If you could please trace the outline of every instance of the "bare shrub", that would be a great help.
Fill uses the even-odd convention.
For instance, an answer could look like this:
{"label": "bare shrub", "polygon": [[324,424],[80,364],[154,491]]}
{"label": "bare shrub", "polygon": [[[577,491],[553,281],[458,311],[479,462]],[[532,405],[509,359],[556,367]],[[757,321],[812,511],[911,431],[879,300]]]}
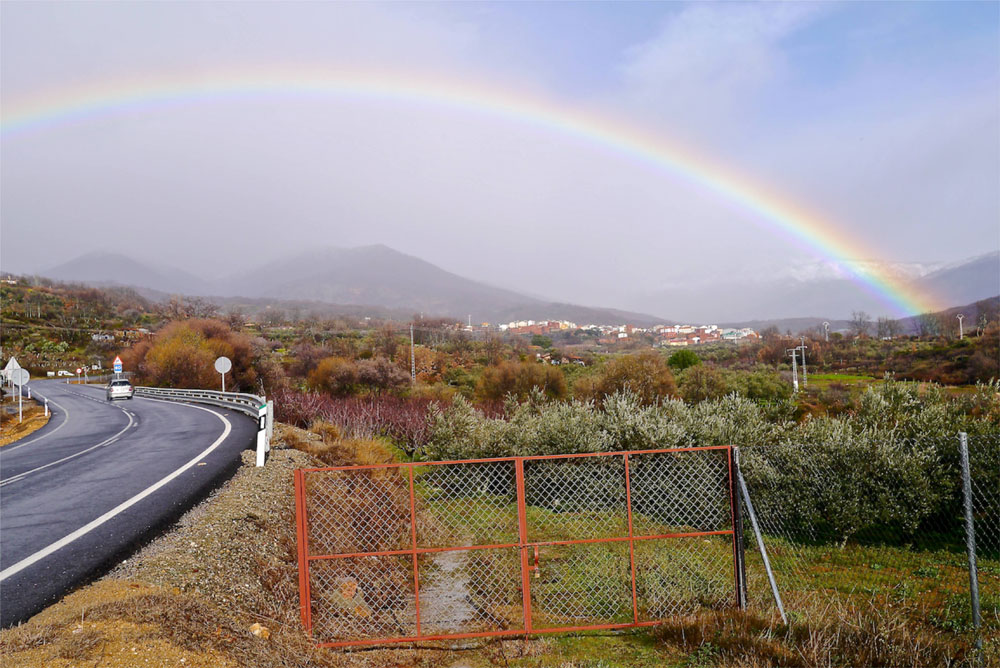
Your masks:
{"label": "bare shrub", "polygon": [[299,427],[308,428],[318,419],[337,426],[345,437],[367,439],[379,436],[388,437],[405,449],[411,450],[425,444],[429,436],[429,407],[437,402],[430,398],[408,398],[385,394],[377,394],[360,397],[333,397],[317,393],[282,390],[275,395],[276,419]]}

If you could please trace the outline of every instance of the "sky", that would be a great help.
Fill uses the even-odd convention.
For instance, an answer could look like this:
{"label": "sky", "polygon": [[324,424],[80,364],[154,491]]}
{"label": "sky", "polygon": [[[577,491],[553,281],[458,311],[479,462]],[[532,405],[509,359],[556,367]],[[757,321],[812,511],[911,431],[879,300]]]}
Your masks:
{"label": "sky", "polygon": [[[3,119],[42,100],[71,99],[74,90],[279,72],[337,72],[359,79],[429,82],[455,90],[496,90],[503,100],[533,99],[674,144],[822,218],[868,260],[930,264],[956,261],[1000,248],[1000,4],[988,2],[742,3],[99,3],[8,2],[0,3],[0,96]],[[258,92],[250,94],[190,96],[25,124],[0,134],[0,262],[7,271],[38,272],[92,250],[112,250],[213,278],[315,247],[387,244],[464,276],[550,298],[592,304],[642,306],[642,295],[689,280],[756,280],[829,266],[821,249],[805,246],[709,189],[585,136],[510,115],[398,96]]]}

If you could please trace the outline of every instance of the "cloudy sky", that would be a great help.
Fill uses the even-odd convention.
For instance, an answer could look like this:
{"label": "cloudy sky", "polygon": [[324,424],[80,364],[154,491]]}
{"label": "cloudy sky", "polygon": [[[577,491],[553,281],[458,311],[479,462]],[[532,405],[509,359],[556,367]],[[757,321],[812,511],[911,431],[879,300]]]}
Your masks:
{"label": "cloudy sky", "polygon": [[[1000,247],[1000,6],[996,3],[501,3],[17,3],[0,3],[3,120],[41,100],[72,100],[70,92],[174,80],[216,80],[221,71],[252,78],[258,72],[335,72],[401,81],[428,81],[452,90],[493,90],[497,99],[534,99],[663,138],[823,218],[873,260],[947,263]],[[741,207],[615,147],[527,119],[402,96],[333,95],[294,92],[187,96],[9,128],[2,136],[0,261],[7,271],[38,271],[94,249],[113,250],[213,277],[307,248],[383,243],[467,276],[536,294],[587,303],[613,303],[621,294],[655,290],[687,276],[755,276],[823,259],[821,251],[803,247]]]}

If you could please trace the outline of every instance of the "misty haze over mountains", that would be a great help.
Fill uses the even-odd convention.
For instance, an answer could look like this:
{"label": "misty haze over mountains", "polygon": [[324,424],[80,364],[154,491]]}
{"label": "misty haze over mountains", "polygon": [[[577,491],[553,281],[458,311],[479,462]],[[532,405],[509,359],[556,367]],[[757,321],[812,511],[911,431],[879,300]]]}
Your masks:
{"label": "misty haze over mountains", "polygon": [[[862,310],[874,315],[901,316],[905,314],[892,310],[882,299],[829,263],[815,263],[771,271],[754,279],[741,278],[737,280],[712,277],[699,283],[683,281],[674,286],[636,296],[622,304],[627,307],[644,309],[656,313],[668,312],[685,321],[778,319],[811,316],[848,319],[852,311]],[[1000,295],[1000,252],[993,252],[951,264],[935,263],[883,264],[871,261],[858,264],[862,272],[876,267],[912,284],[917,292],[935,296],[940,303],[949,306],[973,302]]]}
{"label": "misty haze over mountains", "polygon": [[[706,280],[695,276],[667,288],[642,294],[622,284],[620,301],[604,308],[555,302],[456,275],[423,260],[380,244],[353,248],[329,248],[313,250],[250,268],[220,279],[206,279],[171,267],[142,262],[120,254],[93,252],[39,273],[57,280],[126,285],[170,294],[320,302],[330,304],[380,307],[408,313],[421,313],[497,323],[520,319],[564,319],[582,323],[728,322],[806,317],[844,319],[857,309],[873,314],[899,316],[857,282],[843,277],[830,266],[797,266],[782,274],[772,273],[755,281]],[[951,265],[909,263],[899,268],[921,290],[938,296],[945,305],[964,304],[1000,295],[1000,252],[994,252]],[[537,292],[544,295],[544,285]]]}

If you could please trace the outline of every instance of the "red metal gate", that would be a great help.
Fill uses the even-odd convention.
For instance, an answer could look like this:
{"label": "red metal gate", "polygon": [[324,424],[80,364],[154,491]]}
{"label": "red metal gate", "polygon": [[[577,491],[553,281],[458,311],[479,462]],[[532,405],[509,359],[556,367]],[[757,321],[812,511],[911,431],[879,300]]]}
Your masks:
{"label": "red metal gate", "polygon": [[742,577],[738,506],[734,499],[732,450],[731,446],[308,469],[294,472],[302,623],[322,647],[654,625],[665,617],[707,607],[725,607],[739,603]]}

